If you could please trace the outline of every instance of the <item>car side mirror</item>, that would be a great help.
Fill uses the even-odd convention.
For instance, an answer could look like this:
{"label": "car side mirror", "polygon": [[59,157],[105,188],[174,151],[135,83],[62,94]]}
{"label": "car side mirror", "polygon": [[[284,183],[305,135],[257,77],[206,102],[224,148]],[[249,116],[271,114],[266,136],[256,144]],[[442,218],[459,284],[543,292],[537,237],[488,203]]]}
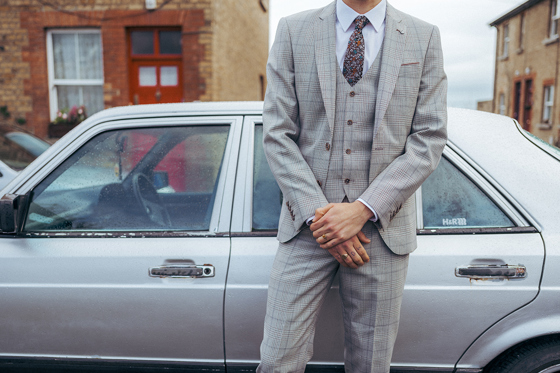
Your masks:
{"label": "car side mirror", "polygon": [[17,232],[19,224],[20,211],[20,207],[23,206],[23,196],[12,194],[5,194],[0,200],[0,232],[6,234],[13,234]]}

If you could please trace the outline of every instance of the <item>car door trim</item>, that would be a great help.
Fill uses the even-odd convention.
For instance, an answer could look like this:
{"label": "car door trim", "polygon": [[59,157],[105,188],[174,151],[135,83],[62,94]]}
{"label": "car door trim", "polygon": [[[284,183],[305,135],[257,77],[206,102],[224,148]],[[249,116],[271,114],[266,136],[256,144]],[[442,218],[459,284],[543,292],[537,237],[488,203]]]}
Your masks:
{"label": "car door trim", "polygon": [[[513,207],[509,201],[516,201],[504,189],[499,187],[499,184],[480,168],[475,167],[474,162],[458,149],[449,141],[443,152],[443,156],[478,187],[487,196],[496,204],[517,227],[530,227],[531,225],[518,210],[520,206]],[[470,232],[474,229],[479,229],[489,233],[496,228],[490,227],[482,227],[480,228],[462,228],[458,231]],[[423,222],[423,211],[419,208],[417,202],[417,222]],[[425,229],[423,226],[417,226],[422,234],[426,231],[434,231],[434,229]],[[416,193],[417,200],[422,198],[421,189]],[[446,231],[452,229],[435,229],[438,231]]]}
{"label": "car door trim", "polygon": [[[543,231],[541,227],[522,205],[497,182],[482,168],[462,151],[452,142],[448,141],[444,154],[447,155],[451,154],[452,159],[448,159],[457,166],[477,185],[507,214],[518,227],[532,226],[539,232]],[[459,164],[456,164],[452,161],[455,161]]]}
{"label": "car door trim", "polygon": [[[60,151],[30,177],[22,181],[22,184],[13,189],[19,194],[25,194],[32,190],[76,151],[94,137],[107,131],[150,127],[156,125],[160,127],[196,126],[213,125],[230,125],[227,142],[224,151],[220,175],[217,181],[217,191],[212,213],[209,230],[200,232],[204,235],[210,233],[229,232],[230,217],[232,212],[233,194],[235,179],[236,167],[231,167],[231,164],[236,164],[239,147],[243,116],[195,116],[173,117],[164,116],[155,118],[141,119],[126,119],[105,121],[89,128]],[[51,233],[60,237],[62,233],[69,237],[78,235],[83,236],[84,232],[100,232],[104,234],[111,233],[113,238],[116,233],[105,230],[74,231],[59,231]],[[35,237],[50,236],[50,232],[34,232],[30,235]],[[155,236],[161,236],[165,230],[147,229],[146,231],[155,232]],[[127,233],[138,233],[142,231],[127,231]],[[24,232],[25,235],[32,232]]]}

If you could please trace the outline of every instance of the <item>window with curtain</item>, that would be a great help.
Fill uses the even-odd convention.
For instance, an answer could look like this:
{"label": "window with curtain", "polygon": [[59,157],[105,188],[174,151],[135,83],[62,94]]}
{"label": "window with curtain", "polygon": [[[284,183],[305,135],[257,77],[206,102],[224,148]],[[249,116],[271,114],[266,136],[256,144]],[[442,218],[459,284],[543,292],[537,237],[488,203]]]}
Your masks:
{"label": "window with curtain", "polygon": [[510,25],[506,24],[503,29],[503,33],[502,52],[502,57],[507,57],[509,52],[509,26]]}
{"label": "window with curtain", "polygon": [[67,110],[75,106],[84,106],[88,116],[104,109],[103,97],[103,68],[101,34],[99,30],[86,29],[88,30],[50,30],[47,34],[47,47],[49,70],[50,104],[52,121],[59,110]]}
{"label": "window with curtain", "polygon": [[544,96],[543,115],[542,117],[543,123],[551,123],[552,117],[552,111],[554,100],[554,86],[550,85],[546,85],[544,88]]}
{"label": "window with curtain", "polygon": [[559,4],[557,0],[552,0],[551,3],[551,10],[550,33],[549,37],[554,38],[558,37],[558,20],[560,17]]}

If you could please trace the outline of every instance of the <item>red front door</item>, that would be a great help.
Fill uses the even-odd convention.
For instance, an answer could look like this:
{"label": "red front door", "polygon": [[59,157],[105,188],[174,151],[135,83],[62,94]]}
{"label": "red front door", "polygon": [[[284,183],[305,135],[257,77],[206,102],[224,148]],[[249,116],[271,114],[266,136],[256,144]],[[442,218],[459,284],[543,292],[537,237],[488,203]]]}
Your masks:
{"label": "red front door", "polygon": [[183,101],[181,43],[181,31],[177,29],[161,28],[151,28],[149,29],[132,29],[128,31],[129,49],[129,65],[130,103],[135,104],[167,103]]}

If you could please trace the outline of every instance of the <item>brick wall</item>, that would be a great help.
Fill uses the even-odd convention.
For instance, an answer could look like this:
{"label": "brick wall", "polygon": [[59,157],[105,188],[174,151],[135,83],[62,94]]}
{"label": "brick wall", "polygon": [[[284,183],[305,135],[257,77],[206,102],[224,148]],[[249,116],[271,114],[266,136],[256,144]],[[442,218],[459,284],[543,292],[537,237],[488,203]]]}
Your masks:
{"label": "brick wall", "polygon": [[[41,137],[46,137],[47,125],[50,120],[46,34],[48,29],[93,27],[101,30],[103,50],[104,80],[103,90],[105,108],[130,104],[126,34],[127,27],[150,26],[180,26],[182,30],[183,64],[183,89],[185,101],[238,100],[261,100],[260,76],[264,74],[268,48],[268,13],[261,8],[258,0],[157,0],[160,10],[147,12],[144,8],[144,0],[4,0],[0,0],[0,106],[6,105],[14,118],[26,118],[26,127]],[[249,61],[248,55],[254,56]]]}
{"label": "brick wall", "polygon": [[214,39],[212,56],[214,69],[213,86],[215,90],[213,94],[217,100],[262,100],[261,89],[261,76],[264,82],[266,74],[266,64],[268,56],[268,7],[264,4],[264,8],[260,5],[259,0],[223,0],[214,2],[214,8],[213,35]]}
{"label": "brick wall", "polygon": [[[550,17],[550,0],[546,0],[538,3],[523,12],[525,25],[523,34],[521,31],[521,21],[522,13],[518,14],[503,22],[497,26],[498,33],[496,55],[496,71],[493,104],[493,112],[500,113],[500,97],[503,93],[505,100],[505,115],[514,116],[514,110],[515,85],[519,82],[522,89],[522,101],[524,98],[527,81],[532,79],[531,99],[528,103],[531,111],[530,125],[525,123],[526,127],[534,134],[546,141],[558,145],[560,126],[560,91],[558,85],[558,78],[560,58],[560,43],[558,38],[550,39],[549,21]],[[544,85],[553,84],[555,88],[554,104],[551,123],[543,123]],[[507,23],[509,42],[507,55],[504,55],[504,28]],[[524,124],[523,114],[521,114],[520,123]],[[521,112],[525,102],[521,102]]]}

